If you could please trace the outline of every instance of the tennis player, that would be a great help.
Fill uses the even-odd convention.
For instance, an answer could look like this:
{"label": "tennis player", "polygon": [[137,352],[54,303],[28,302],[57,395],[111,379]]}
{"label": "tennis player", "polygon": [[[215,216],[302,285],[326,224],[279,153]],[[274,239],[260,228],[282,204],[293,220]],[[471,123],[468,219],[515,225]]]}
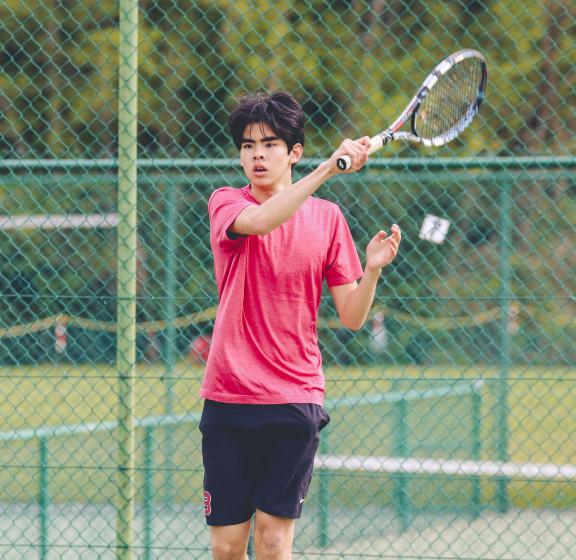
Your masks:
{"label": "tennis player", "polygon": [[251,524],[254,516],[254,547],[257,560],[290,560],[295,524],[308,491],[320,431],[330,420],[323,408],[324,382],[321,357],[317,342],[316,324],[323,282],[327,282],[343,325],[356,331],[363,325],[370,310],[381,271],[397,254],[402,232],[393,224],[389,237],[383,230],[377,233],[367,246],[364,270],[342,212],[336,204],[311,196],[328,179],[338,173],[337,158],[349,154],[352,164],[346,174],[360,169],[368,159],[369,137],[344,141],[331,157],[298,182],[292,182],[292,168],[303,155],[305,120],[301,107],[291,95],[279,91],[271,95],[255,94],[244,98],[229,118],[230,131],[249,184],[241,189],[226,187],[216,190],[209,200],[210,239],[219,294],[219,307],[214,327],[212,345],[200,394],[205,401],[200,425],[204,466],[204,500],[206,520],[210,527],[213,558],[217,560],[246,560]]}

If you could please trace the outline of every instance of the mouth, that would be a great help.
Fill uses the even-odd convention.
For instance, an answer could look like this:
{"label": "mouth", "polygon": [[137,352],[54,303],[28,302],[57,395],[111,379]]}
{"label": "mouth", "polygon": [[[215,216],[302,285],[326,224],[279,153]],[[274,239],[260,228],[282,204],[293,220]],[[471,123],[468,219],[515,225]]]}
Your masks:
{"label": "mouth", "polygon": [[264,173],[268,170],[263,166],[259,165],[255,166],[254,165],[253,172],[256,173]]}

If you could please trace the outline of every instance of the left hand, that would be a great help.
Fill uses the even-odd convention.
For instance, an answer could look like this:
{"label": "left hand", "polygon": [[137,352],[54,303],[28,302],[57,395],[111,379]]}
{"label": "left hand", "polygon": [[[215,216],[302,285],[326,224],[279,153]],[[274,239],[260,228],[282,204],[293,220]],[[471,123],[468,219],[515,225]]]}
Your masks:
{"label": "left hand", "polygon": [[401,239],[401,231],[398,225],[394,224],[391,229],[391,233],[388,237],[385,231],[380,231],[369,243],[366,250],[366,270],[378,270],[390,264],[396,257]]}

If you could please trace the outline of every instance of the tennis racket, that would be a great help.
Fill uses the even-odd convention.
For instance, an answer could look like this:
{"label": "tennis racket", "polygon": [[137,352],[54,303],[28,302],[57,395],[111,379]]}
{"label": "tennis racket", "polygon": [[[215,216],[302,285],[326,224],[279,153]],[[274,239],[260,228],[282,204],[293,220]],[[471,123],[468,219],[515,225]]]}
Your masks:
{"label": "tennis racket", "polygon": [[[478,111],[483,99],[487,81],[487,71],[486,62],[482,54],[475,50],[467,49],[452,54],[443,61],[429,74],[416,94],[395,122],[385,130],[371,138],[371,145],[367,153],[372,153],[394,140],[405,140],[422,143],[427,146],[440,146],[456,138],[471,122]],[[351,156],[345,155],[337,160],[338,169],[347,170],[351,164]],[[410,120],[411,132],[398,131]]]}

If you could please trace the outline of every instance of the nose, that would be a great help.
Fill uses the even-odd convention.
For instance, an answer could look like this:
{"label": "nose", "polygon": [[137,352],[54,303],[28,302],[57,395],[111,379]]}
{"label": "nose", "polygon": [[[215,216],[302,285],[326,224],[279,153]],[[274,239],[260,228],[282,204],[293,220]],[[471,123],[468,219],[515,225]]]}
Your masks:
{"label": "nose", "polygon": [[253,157],[256,160],[260,159],[263,160],[264,158],[263,154],[256,152]]}

